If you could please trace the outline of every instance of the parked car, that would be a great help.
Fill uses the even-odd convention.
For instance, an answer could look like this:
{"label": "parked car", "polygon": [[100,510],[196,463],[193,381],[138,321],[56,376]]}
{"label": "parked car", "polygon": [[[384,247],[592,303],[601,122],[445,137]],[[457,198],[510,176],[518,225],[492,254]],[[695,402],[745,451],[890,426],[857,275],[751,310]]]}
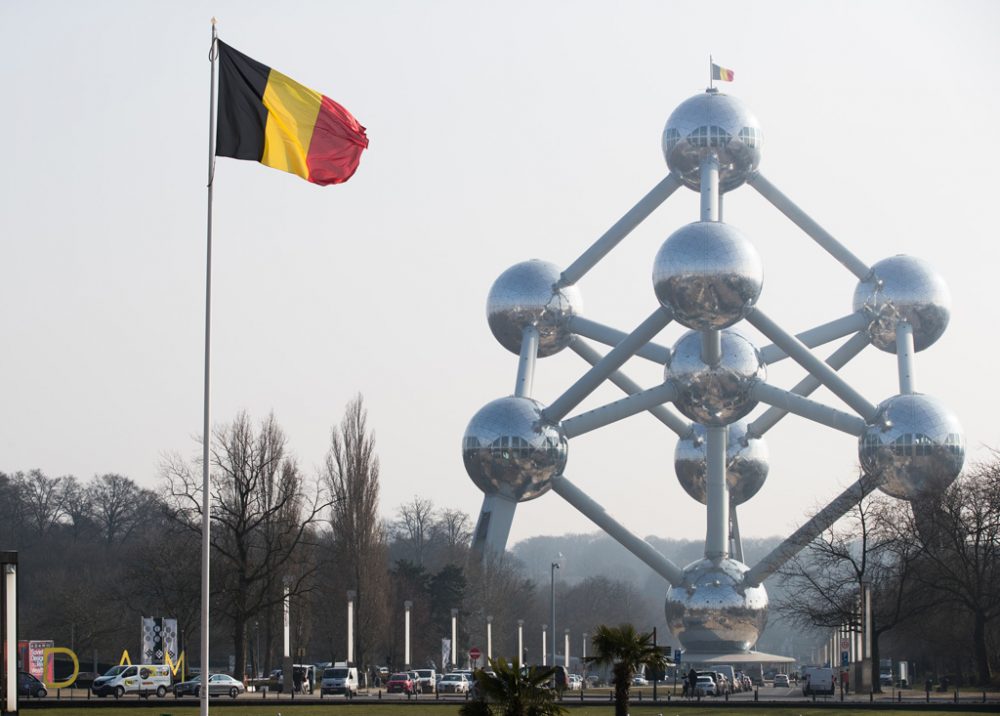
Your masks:
{"label": "parked car", "polygon": [[695,691],[696,695],[706,696],[711,695],[716,695],[716,685],[710,676],[698,676],[695,686]]}
{"label": "parked car", "polygon": [[421,693],[433,693],[435,690],[437,682],[435,669],[417,669],[416,671],[418,676],[417,687]]}
{"label": "parked car", "polygon": [[569,683],[568,690],[578,690],[582,689],[583,680],[581,676],[577,674],[570,674],[568,677]]}
{"label": "parked car", "polygon": [[89,690],[91,688],[94,681],[100,675],[95,672],[79,672],[73,684],[72,688],[85,689]]}
{"label": "parked car", "polygon": [[138,664],[134,665],[119,665],[113,667],[103,675],[93,681],[91,688],[93,694],[100,697],[112,695],[119,699],[127,693],[137,693],[141,696],[147,696],[155,693],[157,697],[162,698],[167,694],[172,682],[172,676],[169,666],[158,664]]}
{"label": "parked car", "polygon": [[415,693],[415,684],[409,673],[405,672],[398,672],[391,675],[386,685],[386,689],[388,693],[402,693],[411,694]]}
{"label": "parked car", "polygon": [[47,696],[47,690],[44,684],[30,673],[24,672],[18,672],[18,695],[36,698],[43,698]]}
{"label": "parked car", "polygon": [[[208,679],[209,689],[209,696],[227,695],[235,699],[239,694],[244,692],[245,688],[241,682],[226,674],[211,674]],[[177,698],[186,695],[201,696],[202,680],[200,675],[192,679],[174,685],[174,693]]]}
{"label": "parked car", "polygon": [[642,675],[637,674],[633,677],[632,682],[632,686],[645,686],[649,685],[649,681]]}
{"label": "parked car", "polygon": [[356,667],[348,667],[345,662],[339,662],[335,665],[324,669],[322,673],[321,686],[321,694],[344,694],[348,696],[357,694],[358,688],[358,671]]}
{"label": "parked car", "polygon": [[788,675],[779,673],[775,675],[773,682],[773,687],[790,687],[790,683]]}
{"label": "parked car", "polygon": [[470,686],[469,678],[464,673],[449,673],[444,676],[438,684],[438,691],[441,693],[468,693]]}

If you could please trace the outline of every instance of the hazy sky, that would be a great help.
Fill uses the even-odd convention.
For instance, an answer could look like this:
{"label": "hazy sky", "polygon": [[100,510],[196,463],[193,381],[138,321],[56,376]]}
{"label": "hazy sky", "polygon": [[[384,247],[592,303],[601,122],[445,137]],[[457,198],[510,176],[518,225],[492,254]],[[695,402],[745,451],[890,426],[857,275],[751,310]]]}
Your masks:
{"label": "hazy sky", "polygon": [[[996,400],[997,237],[988,217],[998,197],[1000,5],[994,2],[316,2],[59,2],[8,0],[0,5],[5,95],[0,131],[7,138],[0,181],[0,329],[0,471],[40,469],[51,475],[119,472],[156,489],[163,452],[197,455],[201,418],[210,24],[213,13],[224,41],[343,104],[367,127],[371,145],[350,183],[323,188],[251,162],[220,159],[216,176],[212,419],[227,422],[242,408],[259,418],[273,410],[304,470],[316,473],[347,401],[362,392],[381,456],[385,514],[416,494],[477,515],[482,497],[464,473],[459,449],[464,427],[482,404],[513,391],[517,360],[493,339],[485,319],[485,298],[494,279],[511,264],[538,257],[565,267],[666,174],[659,138],[671,109],[706,86],[709,53],[737,75],[723,90],[741,97],[759,118],[765,136],[761,172],[866,262],[905,252],[927,259],[941,272],[954,294],[952,324],[938,343],[917,356],[917,389],[943,398],[965,425],[971,460],[1000,445]],[[647,414],[571,441],[566,474],[639,535],[704,538],[705,509],[686,496],[672,474],[674,435]],[[726,196],[725,217],[753,240],[765,263],[762,309],[794,332],[849,313],[855,279],[750,188]],[[785,534],[856,476],[856,440],[791,416],[768,434],[772,472],[763,490],[740,510],[744,535]],[[654,254],[671,231],[697,218],[697,195],[683,188],[580,282],[587,317],[629,332],[656,306],[650,278]],[[511,539],[594,528],[552,493],[518,507]],[[895,357],[870,348],[842,374],[874,403],[897,392]],[[534,396],[548,404],[581,375],[586,365],[568,350],[537,364]],[[624,370],[648,387],[663,379],[654,365],[636,358]],[[804,374],[786,360],[768,378],[788,388]],[[605,386],[581,410],[621,397]],[[656,341],[670,346],[683,330],[671,324]],[[822,390],[814,397],[842,409],[840,401]]]}

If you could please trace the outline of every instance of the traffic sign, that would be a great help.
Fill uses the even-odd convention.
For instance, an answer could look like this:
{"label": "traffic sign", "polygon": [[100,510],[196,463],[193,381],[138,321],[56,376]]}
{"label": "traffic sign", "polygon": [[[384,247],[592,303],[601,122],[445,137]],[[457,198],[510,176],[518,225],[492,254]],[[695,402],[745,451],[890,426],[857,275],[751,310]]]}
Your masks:
{"label": "traffic sign", "polygon": [[472,647],[469,651],[469,655],[470,659],[474,661],[478,661],[482,654],[481,650],[477,647]]}
{"label": "traffic sign", "polygon": [[841,638],[840,642],[840,646],[842,651],[849,650],[850,646],[850,642],[849,638]]}

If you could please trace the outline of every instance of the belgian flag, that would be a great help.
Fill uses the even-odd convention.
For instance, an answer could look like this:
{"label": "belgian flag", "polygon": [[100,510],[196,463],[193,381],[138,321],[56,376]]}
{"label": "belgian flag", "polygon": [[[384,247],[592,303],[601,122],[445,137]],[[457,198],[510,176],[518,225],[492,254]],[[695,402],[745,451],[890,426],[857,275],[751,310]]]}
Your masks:
{"label": "belgian flag", "polygon": [[219,94],[217,116],[216,155],[258,161],[264,165],[295,174],[313,183],[324,185],[342,183],[355,174],[362,152],[368,145],[365,129],[346,109],[329,98],[296,82],[283,74],[241,53],[221,41],[217,41],[219,54]]}

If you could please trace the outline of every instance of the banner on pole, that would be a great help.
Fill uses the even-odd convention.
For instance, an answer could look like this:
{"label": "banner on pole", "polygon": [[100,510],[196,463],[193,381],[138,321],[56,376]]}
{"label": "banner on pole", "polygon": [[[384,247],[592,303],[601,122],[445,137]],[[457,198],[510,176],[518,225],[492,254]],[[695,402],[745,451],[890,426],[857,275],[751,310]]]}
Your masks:
{"label": "banner on pole", "polygon": [[442,638],[441,643],[441,663],[443,672],[448,670],[451,652],[451,639],[447,638]]}
{"label": "banner on pole", "polygon": [[142,663],[151,664],[165,664],[169,662],[177,663],[179,657],[177,620],[173,618],[153,617],[142,617],[142,628],[141,647]]}

